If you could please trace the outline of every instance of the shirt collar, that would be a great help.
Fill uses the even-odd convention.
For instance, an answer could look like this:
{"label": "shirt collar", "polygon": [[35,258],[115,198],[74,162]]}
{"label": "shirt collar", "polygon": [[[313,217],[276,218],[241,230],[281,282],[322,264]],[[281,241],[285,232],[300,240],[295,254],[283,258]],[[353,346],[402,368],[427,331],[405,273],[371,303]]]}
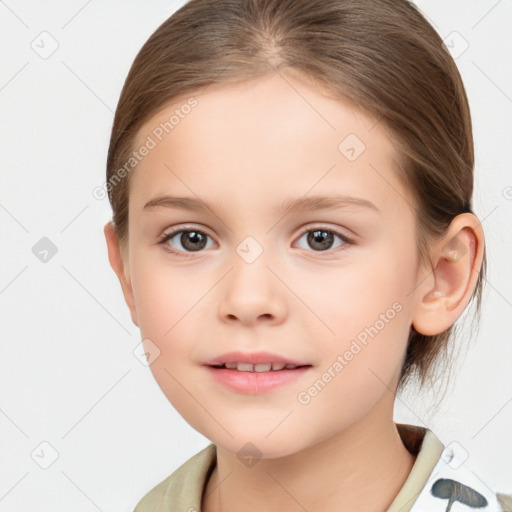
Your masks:
{"label": "shirt collar", "polygon": [[444,449],[444,446],[434,433],[430,430],[423,427],[397,423],[396,425],[402,441],[406,447],[416,458],[412,468],[407,478],[399,492],[386,512],[409,512],[412,508],[416,499],[422,491],[432,472],[439,460]]}
{"label": "shirt collar", "polygon": [[[194,455],[168,477],[146,494],[136,507],[134,512],[159,512],[169,510],[180,512],[186,512],[190,510],[201,512],[201,501],[208,480],[216,464],[216,446],[211,442],[207,447]],[[413,467],[404,484],[386,512],[409,512],[429,477],[440,457],[444,447],[432,431],[423,427],[397,423],[396,427],[405,446],[416,457]]]}

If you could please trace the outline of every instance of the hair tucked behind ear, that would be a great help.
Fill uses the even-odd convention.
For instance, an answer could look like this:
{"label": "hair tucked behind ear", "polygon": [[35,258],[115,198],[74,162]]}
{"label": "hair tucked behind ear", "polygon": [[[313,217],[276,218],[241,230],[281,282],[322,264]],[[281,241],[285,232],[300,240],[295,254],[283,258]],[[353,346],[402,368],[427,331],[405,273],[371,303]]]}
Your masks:
{"label": "hair tucked behind ear", "polygon": [[[134,139],[143,122],[172,100],[190,95],[211,84],[243,81],[287,68],[324,86],[333,96],[350,102],[387,126],[396,144],[397,171],[414,195],[417,212],[418,253],[422,261],[428,261],[428,242],[441,236],[455,216],[472,208],[474,154],[470,114],[466,94],[457,68],[439,36],[414,5],[405,0],[191,0],[178,10],[155,31],[137,55],[126,79],[115,114],[107,162],[107,182],[115,227],[122,246],[127,244],[130,173],[119,181],[119,171],[133,151]],[[423,386],[446,350],[453,329],[435,336],[423,336],[412,329],[399,383],[399,389],[414,375]],[[483,265],[473,294],[479,312],[486,259],[484,254]]]}

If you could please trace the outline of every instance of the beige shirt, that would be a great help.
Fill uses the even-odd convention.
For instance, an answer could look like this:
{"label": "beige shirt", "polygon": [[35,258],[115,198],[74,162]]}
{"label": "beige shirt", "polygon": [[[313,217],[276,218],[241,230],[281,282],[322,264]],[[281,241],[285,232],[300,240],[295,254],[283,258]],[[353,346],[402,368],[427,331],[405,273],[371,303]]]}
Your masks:
{"label": "beige shirt", "polygon": [[[457,493],[461,486],[478,494],[475,489],[484,494],[488,506],[479,506],[479,511],[497,512],[503,509],[498,507],[495,495],[480,487],[478,481],[473,479],[474,472],[464,468],[462,459],[451,450],[447,450],[432,431],[423,427],[396,423],[398,431],[405,446],[416,458],[410,473],[387,512],[418,512],[445,511],[449,499],[454,501],[465,500]],[[193,456],[168,477],[157,485],[142,498],[133,512],[201,512],[202,496],[208,480],[216,464],[216,446],[212,443]],[[443,490],[435,495],[432,484],[447,484],[451,486],[453,496],[447,499],[442,495],[446,488],[436,487]]]}

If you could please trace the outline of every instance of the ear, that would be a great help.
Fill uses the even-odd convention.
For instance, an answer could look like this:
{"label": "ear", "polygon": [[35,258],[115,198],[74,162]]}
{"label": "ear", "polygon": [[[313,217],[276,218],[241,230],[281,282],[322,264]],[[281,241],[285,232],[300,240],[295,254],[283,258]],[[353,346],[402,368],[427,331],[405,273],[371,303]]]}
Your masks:
{"label": "ear", "polygon": [[125,300],[129,308],[132,320],[137,327],[139,327],[132,286],[129,271],[127,257],[123,258],[119,242],[113,223],[110,220],[104,227],[104,232],[106,240],[110,265],[119,279]]}
{"label": "ear", "polygon": [[417,332],[430,336],[442,333],[452,326],[462,313],[470,300],[482,265],[484,250],[484,237],[481,224],[473,214],[465,213],[459,215],[453,219],[445,236],[436,244],[431,252],[432,267],[427,277],[423,277],[415,292],[416,297],[412,325]]}

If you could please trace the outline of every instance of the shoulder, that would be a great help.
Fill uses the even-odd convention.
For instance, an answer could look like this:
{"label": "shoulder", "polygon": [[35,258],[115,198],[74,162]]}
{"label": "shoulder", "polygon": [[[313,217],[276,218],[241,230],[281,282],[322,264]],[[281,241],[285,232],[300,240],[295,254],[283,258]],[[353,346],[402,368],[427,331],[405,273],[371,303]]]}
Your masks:
{"label": "shoulder", "polygon": [[172,510],[200,510],[202,492],[216,461],[216,447],[212,443],[190,458],[169,476],[154,487],[137,503],[134,512],[162,512]]}
{"label": "shoulder", "polygon": [[483,512],[512,512],[512,496],[502,491],[491,489],[488,479],[469,460],[469,454],[456,440],[445,446],[431,429],[414,425],[396,423],[397,429],[405,446],[416,458],[410,473],[392,504],[388,507],[387,512],[462,512],[477,509]]}
{"label": "shoulder", "polygon": [[485,479],[466,462],[467,454],[457,443],[453,443],[444,448],[438,461],[431,472],[427,482],[414,502],[411,512],[423,512],[468,511],[476,509],[483,512],[512,512],[512,496],[507,494],[498,492],[488,486]]}

